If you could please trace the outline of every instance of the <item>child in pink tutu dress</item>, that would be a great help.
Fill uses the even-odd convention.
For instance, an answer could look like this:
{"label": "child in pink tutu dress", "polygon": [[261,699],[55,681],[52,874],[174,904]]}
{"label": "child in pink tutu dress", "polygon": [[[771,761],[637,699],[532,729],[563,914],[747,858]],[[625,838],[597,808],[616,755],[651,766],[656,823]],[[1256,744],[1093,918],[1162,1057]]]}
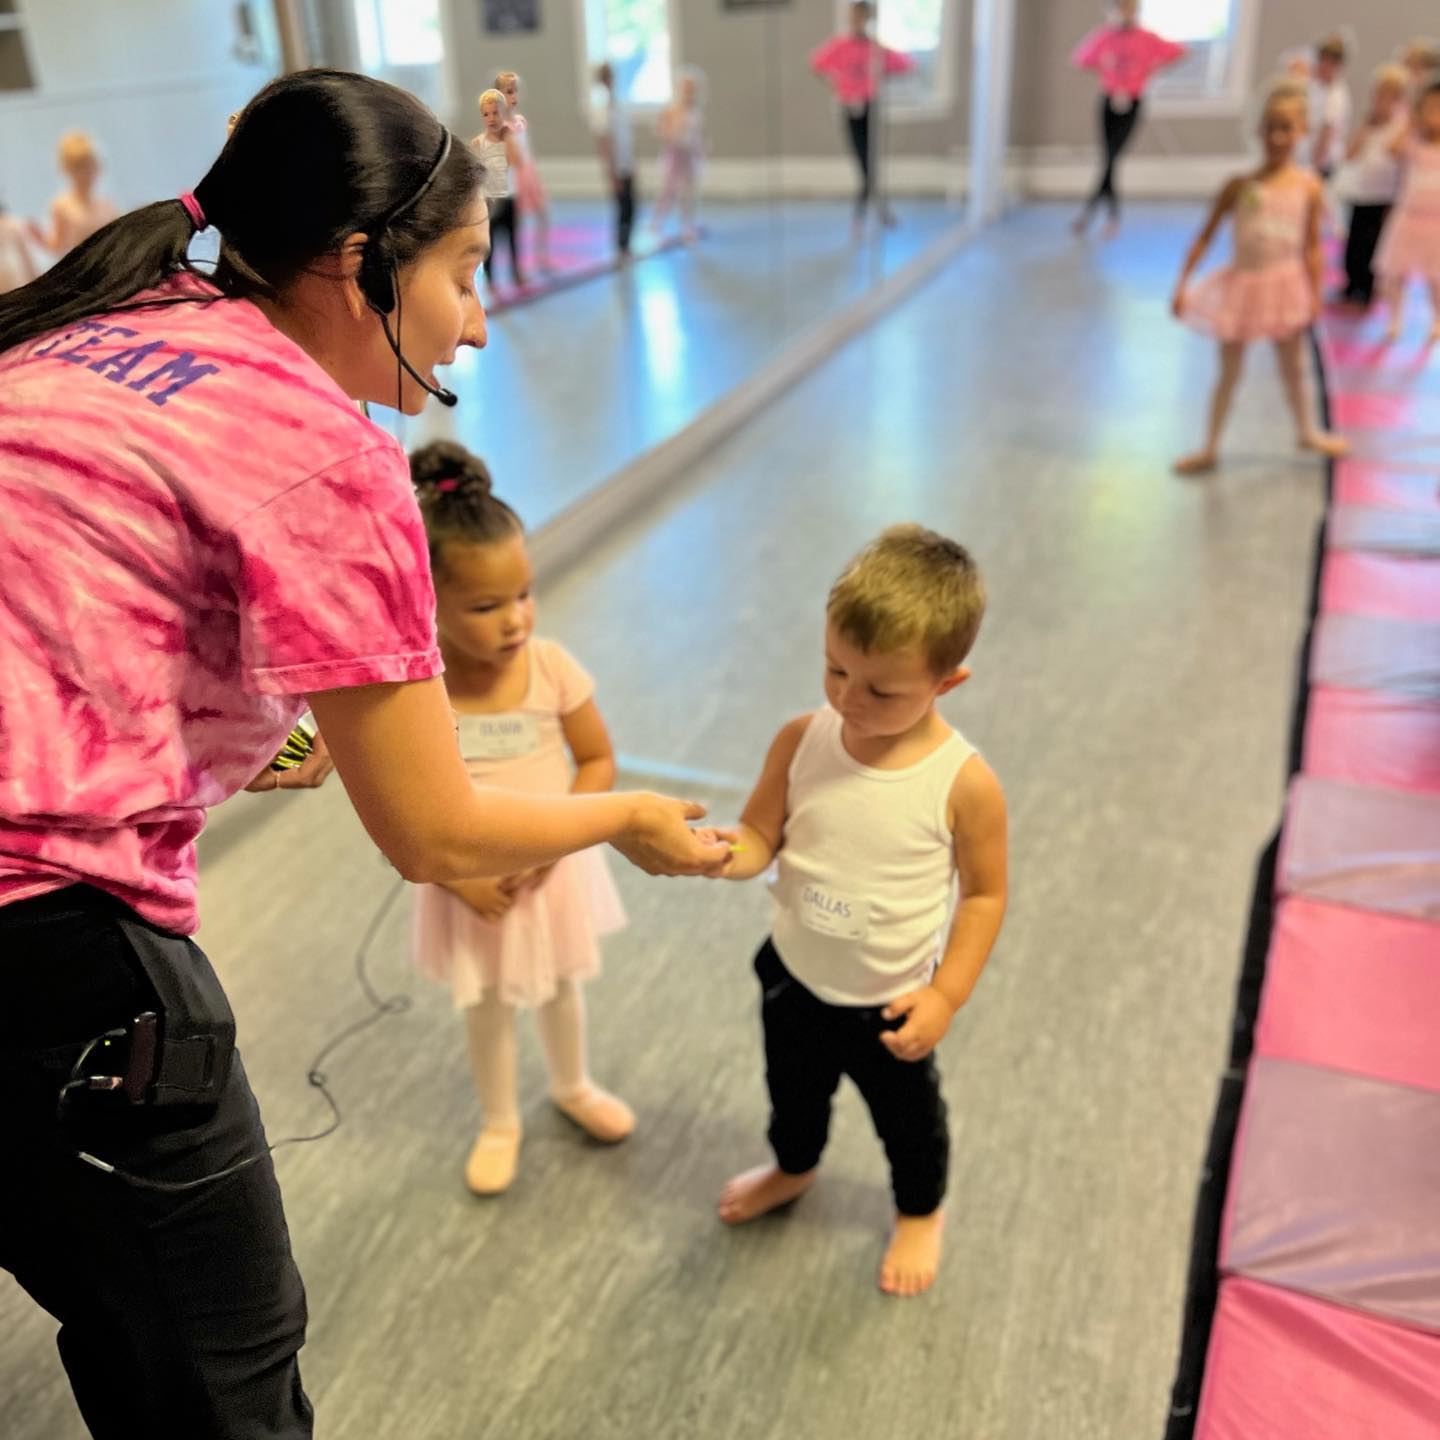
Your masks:
{"label": "child in pink tutu dress", "polygon": [[[1320,221],[1325,202],[1322,184],[1315,174],[1294,164],[1293,155],[1306,126],[1306,92],[1292,82],[1281,82],[1266,99],[1260,129],[1266,159],[1258,171],[1233,178],[1222,188],[1205,226],[1187,254],[1171,306],[1177,318],[1220,341],[1220,372],[1212,398],[1205,448],[1176,462],[1177,474],[1198,474],[1212,471],[1218,463],[1219,444],[1248,343],[1267,339],[1274,343],[1300,447],[1332,457],[1347,452],[1347,442],[1317,426],[1305,386],[1303,339],[1319,310],[1323,264],[1320,246]],[[1233,217],[1234,255],[1232,263],[1189,287],[1190,278],[1226,217]]]}
{"label": "child in pink tutu dress", "polygon": [[535,239],[534,257],[537,268],[543,272],[550,272],[548,199],[533,154],[527,120],[518,110],[520,79],[515,71],[503,71],[496,75],[495,88],[505,97],[510,131],[518,142],[519,164],[512,168],[510,175],[515,206],[521,217],[533,218]]}
{"label": "child in pink tutu dress", "polygon": [[1416,100],[1414,128],[1398,139],[1394,152],[1403,160],[1405,168],[1399,200],[1387,221],[1376,257],[1376,270],[1383,280],[1391,306],[1390,339],[1398,338],[1402,323],[1405,285],[1412,275],[1427,281],[1433,308],[1430,341],[1440,343],[1440,83],[1431,83]]}
{"label": "child in pink tutu dress", "polygon": [[[549,1067],[551,1099],[559,1110],[596,1140],[613,1143],[628,1137],[636,1122],[628,1106],[596,1085],[587,1073],[581,982],[599,973],[598,939],[623,927],[626,918],[601,852],[592,849],[564,858],[551,867],[509,876],[416,887],[413,948],[418,969],[430,978],[449,984],[466,1021],[471,1061],[485,1122],[464,1169],[467,1185],[477,1194],[494,1195],[508,1188],[516,1172],[521,1136],[516,1074],[516,1008],[533,1008]],[[615,760],[589,676],[558,643],[533,637],[532,572],[519,519],[493,492],[485,465],[458,445],[437,441],[412,455],[412,468],[430,541],[437,597],[437,626],[462,753],[475,782],[518,790],[557,794],[605,791],[613,784]]]}

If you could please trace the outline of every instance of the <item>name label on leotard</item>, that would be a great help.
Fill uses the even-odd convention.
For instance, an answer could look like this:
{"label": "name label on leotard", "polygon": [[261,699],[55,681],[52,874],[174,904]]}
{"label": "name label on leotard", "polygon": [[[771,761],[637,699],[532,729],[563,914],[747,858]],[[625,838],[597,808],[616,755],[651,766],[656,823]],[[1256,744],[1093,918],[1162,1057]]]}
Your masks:
{"label": "name label on leotard", "polygon": [[868,931],[868,905],[862,898],[803,881],[797,888],[796,896],[798,917],[803,925],[816,933],[848,941],[863,941]]}
{"label": "name label on leotard", "polygon": [[538,750],[540,742],[539,720],[535,715],[504,714],[487,716],[463,715],[458,717],[458,728],[462,755],[468,759],[500,760],[524,757]]}

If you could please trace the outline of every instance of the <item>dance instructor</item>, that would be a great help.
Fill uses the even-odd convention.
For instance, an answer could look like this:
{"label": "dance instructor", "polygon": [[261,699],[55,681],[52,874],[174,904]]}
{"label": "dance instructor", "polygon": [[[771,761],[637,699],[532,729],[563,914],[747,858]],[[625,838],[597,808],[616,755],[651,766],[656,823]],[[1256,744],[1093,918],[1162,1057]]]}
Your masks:
{"label": "dance instructor", "polygon": [[1185,47],[1162,37],[1138,24],[1140,0],[1117,0],[1112,21],[1089,34],[1071,57],[1073,66],[1096,71],[1101,85],[1100,117],[1102,166],[1097,186],[1071,227],[1076,234],[1084,234],[1097,207],[1104,201],[1110,213],[1106,232],[1112,234],[1119,228],[1120,200],[1115,185],[1115,168],[1140,119],[1145,89],[1155,72],[1178,61],[1185,54]]}
{"label": "dance instructor", "polygon": [[[700,807],[645,794],[539,798],[473,788],[455,744],[436,645],[426,545],[401,448],[359,414],[357,400],[418,412],[438,387],[432,368],[487,337],[474,274],[489,245],[478,160],[414,98],[366,76],[310,70],[274,82],[252,102],[195,193],[125,214],[0,305],[0,1095],[6,1121],[0,1262],[60,1323],[59,1350],[90,1433],[119,1440],[292,1440],[313,1433],[297,1364],[307,1313],[256,1105],[231,1041],[233,1021],[204,955],[186,938],[197,927],[195,839],[207,811],[263,772],[308,704],[365,828],[399,872],[415,882],[515,872],[606,841],[651,874],[717,871],[729,853],[721,835],[687,828]],[[213,283],[185,268],[191,234],[212,225],[223,240]]]}

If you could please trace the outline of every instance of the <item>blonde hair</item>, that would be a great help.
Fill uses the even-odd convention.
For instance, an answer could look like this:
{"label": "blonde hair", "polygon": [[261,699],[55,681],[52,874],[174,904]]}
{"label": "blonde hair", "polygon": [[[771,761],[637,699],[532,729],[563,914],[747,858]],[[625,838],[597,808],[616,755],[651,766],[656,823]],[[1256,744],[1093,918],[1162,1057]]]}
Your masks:
{"label": "blonde hair", "polygon": [[1260,111],[1261,123],[1276,110],[1284,106],[1298,105],[1301,111],[1302,126],[1308,127],[1309,103],[1309,91],[1305,83],[1288,76],[1281,76],[1272,81],[1265,91]]}
{"label": "blonde hair", "polygon": [[1333,32],[1322,38],[1317,44],[1315,50],[1317,58],[1334,60],[1338,63],[1343,65],[1347,58],[1347,48],[1345,36],[1338,32]]}
{"label": "blonde hair", "polygon": [[75,130],[63,134],[58,145],[58,158],[60,166],[67,169],[71,166],[85,159],[98,159],[98,152],[92,139],[86,132]]}
{"label": "blonde hair", "polygon": [[842,635],[866,653],[892,653],[918,645],[935,675],[948,675],[960,665],[973,647],[985,609],[985,586],[978,567],[963,545],[918,525],[906,524],[888,528],[853,559],[829,592],[826,616]]}
{"label": "blonde hair", "polygon": [[1440,42],[1428,37],[1415,37],[1405,44],[1399,52],[1400,63],[1409,68],[1435,69],[1440,66]]}
{"label": "blonde hair", "polygon": [[504,96],[498,89],[490,88],[480,93],[476,106],[482,110],[487,102],[494,101],[499,105],[502,117],[508,116],[508,107]]}
{"label": "blonde hair", "polygon": [[509,70],[502,70],[495,75],[494,88],[499,91],[508,82],[514,81],[518,87],[520,78],[517,71]]}
{"label": "blonde hair", "polygon": [[1376,67],[1372,75],[1372,85],[1373,89],[1387,88],[1398,89],[1402,94],[1408,91],[1410,83],[1410,74],[1404,65],[1396,62],[1387,62]]}

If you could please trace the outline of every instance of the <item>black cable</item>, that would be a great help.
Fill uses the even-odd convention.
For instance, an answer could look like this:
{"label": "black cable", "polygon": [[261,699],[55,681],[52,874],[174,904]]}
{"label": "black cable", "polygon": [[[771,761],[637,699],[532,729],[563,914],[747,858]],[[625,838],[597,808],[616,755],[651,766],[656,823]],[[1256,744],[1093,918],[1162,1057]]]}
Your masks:
{"label": "black cable", "polygon": [[[343,1122],[343,1113],[329,1086],[329,1079],[321,1066],[340,1046],[388,1016],[406,1013],[413,1005],[408,993],[382,997],[371,982],[366,967],[368,953],[406,884],[398,876],[376,911],[355,954],[356,980],[372,1011],[344,1028],[323,1045],[307,1069],[307,1082],[323,1096],[332,1113],[328,1125],[308,1135],[287,1137],[217,1172],[186,1181],[157,1181],[128,1172],[78,1148],[74,1153],[81,1161],[138,1188],[166,1193],[179,1193],[194,1190],[230,1177],[254,1165],[281,1148],[323,1140],[333,1134]],[[80,1073],[96,1048],[125,1036],[125,1030],[112,1030],[94,1038],[86,1045],[57,1096],[57,1120],[62,1120],[71,1092],[77,1089],[112,1089],[115,1076],[82,1077]]]}

